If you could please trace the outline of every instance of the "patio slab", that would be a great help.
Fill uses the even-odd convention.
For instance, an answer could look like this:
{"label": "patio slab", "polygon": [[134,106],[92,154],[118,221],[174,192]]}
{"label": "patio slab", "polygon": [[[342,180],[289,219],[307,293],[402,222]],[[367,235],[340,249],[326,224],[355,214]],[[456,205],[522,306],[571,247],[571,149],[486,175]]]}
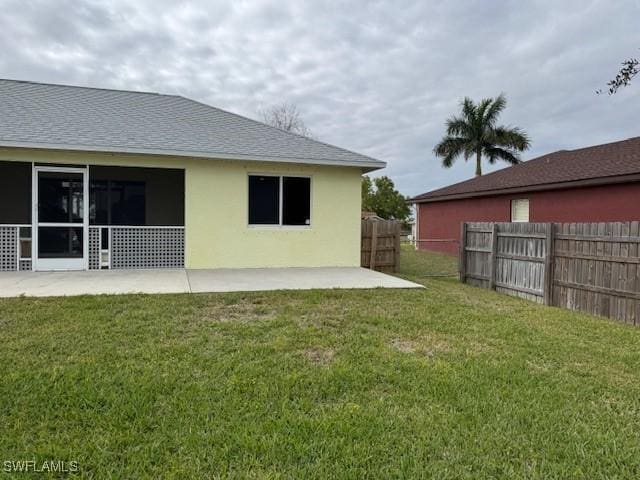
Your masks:
{"label": "patio slab", "polygon": [[332,267],[328,268],[285,268],[193,270],[177,269],[79,271],[69,272],[0,272],[0,297],[33,296],[39,297],[108,294],[121,294],[144,293],[150,294],[224,292],[287,290],[327,289],[337,288],[350,289],[386,288],[425,288],[418,284],[378,272],[356,267]]}
{"label": "patio slab", "polygon": [[106,294],[154,293],[186,293],[190,292],[186,271],[182,269],[159,269],[157,270],[109,270],[95,271],[21,272],[0,272],[0,297],[13,297],[22,295],[42,297],[51,296],[62,296]]}
{"label": "patio slab", "polygon": [[342,289],[395,288],[424,288],[423,286],[397,277],[358,267],[319,267],[315,268],[274,268],[238,269],[188,270],[188,277],[192,292],[270,291],[275,290]]}

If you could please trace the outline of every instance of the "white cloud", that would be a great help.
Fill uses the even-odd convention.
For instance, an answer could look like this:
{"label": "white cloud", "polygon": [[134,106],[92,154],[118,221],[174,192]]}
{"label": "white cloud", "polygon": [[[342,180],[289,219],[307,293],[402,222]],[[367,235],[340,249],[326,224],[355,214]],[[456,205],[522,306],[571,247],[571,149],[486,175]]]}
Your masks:
{"label": "white cloud", "polygon": [[284,100],[297,103],[309,126],[320,139],[388,161],[389,167],[383,173],[392,177],[405,194],[415,194],[470,177],[475,169],[461,161],[451,170],[443,170],[430,151],[442,135],[445,118],[456,112],[461,97],[480,98],[506,92],[510,101],[503,122],[524,128],[532,136],[533,146],[526,159],[559,148],[572,148],[640,135],[638,125],[640,86],[631,86],[613,97],[595,95],[626,57],[638,54],[637,20],[640,8],[636,1],[518,2],[514,1],[416,2],[298,2],[291,0],[220,2],[127,1],[99,2],[67,0],[31,2],[3,1],[0,35],[4,53],[0,58],[0,77],[176,93],[256,118],[258,109]]}

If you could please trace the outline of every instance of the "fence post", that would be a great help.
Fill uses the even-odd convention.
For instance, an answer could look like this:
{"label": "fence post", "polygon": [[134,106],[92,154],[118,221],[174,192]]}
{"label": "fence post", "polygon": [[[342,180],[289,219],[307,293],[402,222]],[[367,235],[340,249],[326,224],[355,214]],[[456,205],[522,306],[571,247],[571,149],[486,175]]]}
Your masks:
{"label": "fence post", "polygon": [[491,251],[490,255],[489,272],[489,289],[495,289],[495,274],[497,258],[496,257],[497,250],[498,226],[496,222],[492,223]]}
{"label": "fence post", "polygon": [[370,258],[369,267],[371,270],[375,270],[376,260],[377,241],[378,231],[378,223],[375,219],[372,222],[371,251],[370,252]]}
{"label": "fence post", "polygon": [[459,278],[462,283],[466,283],[466,251],[467,229],[467,225],[464,221],[461,225],[461,233],[459,249]]}
{"label": "fence post", "polygon": [[546,252],[544,265],[545,269],[543,299],[545,305],[553,305],[553,281],[554,251],[553,253],[554,245],[554,227],[553,223],[547,223],[546,228],[545,248]]}
{"label": "fence post", "polygon": [[401,222],[396,221],[395,225],[394,234],[395,235],[394,240],[394,264],[393,271],[398,273],[399,269],[401,248],[400,235],[401,237]]}

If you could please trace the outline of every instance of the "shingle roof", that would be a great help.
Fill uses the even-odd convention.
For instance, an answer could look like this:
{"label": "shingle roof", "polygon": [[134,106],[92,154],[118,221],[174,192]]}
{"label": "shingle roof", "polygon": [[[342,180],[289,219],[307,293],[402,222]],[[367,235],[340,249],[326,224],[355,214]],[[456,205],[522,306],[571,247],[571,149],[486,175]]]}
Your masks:
{"label": "shingle roof", "polygon": [[536,189],[547,189],[568,187],[580,183],[607,183],[623,180],[626,175],[640,174],[640,136],[626,140],[568,151],[563,150],[548,154],[501,170],[416,196],[411,201],[438,201]]}
{"label": "shingle roof", "polygon": [[221,159],[257,160],[361,167],[366,170],[382,168],[387,164],[373,158],[281,130],[247,118],[179,96],[150,93],[68,86],[0,79],[0,146],[128,153],[158,154]]}

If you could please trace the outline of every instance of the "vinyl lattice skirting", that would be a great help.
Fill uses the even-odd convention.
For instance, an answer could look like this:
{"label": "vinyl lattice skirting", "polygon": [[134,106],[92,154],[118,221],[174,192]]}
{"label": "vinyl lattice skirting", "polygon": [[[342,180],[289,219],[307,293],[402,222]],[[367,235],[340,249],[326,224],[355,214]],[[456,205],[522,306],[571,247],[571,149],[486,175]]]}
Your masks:
{"label": "vinyl lattice skirting", "polygon": [[[89,269],[97,269],[106,264],[112,269],[141,269],[164,268],[184,268],[184,227],[110,227],[90,227],[89,238]],[[101,243],[103,237],[101,229],[109,229],[108,238],[108,249],[102,248]],[[101,255],[108,250],[108,262],[105,262]]]}

